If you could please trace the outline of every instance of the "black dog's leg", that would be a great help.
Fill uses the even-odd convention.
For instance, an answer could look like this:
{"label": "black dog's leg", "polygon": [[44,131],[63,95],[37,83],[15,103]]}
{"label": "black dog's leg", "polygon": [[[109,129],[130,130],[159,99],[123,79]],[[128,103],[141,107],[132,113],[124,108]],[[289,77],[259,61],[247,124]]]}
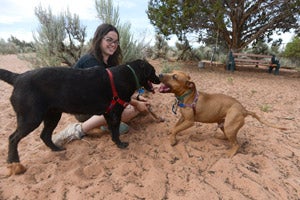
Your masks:
{"label": "black dog's leg", "polygon": [[127,147],[129,144],[126,142],[122,142],[119,137],[120,133],[119,134],[120,118],[122,117],[116,117],[115,115],[111,114],[110,116],[106,115],[104,115],[108,125],[108,128],[111,130],[112,134],[112,140],[118,147],[119,148],[123,149]]}
{"label": "black dog's leg", "polygon": [[58,151],[65,150],[65,148],[56,146],[53,142],[52,139],[52,135],[53,131],[56,127],[61,117],[62,113],[53,112],[49,112],[45,115],[44,120],[44,127],[40,136],[40,137],[46,145],[47,146],[53,151]]}
{"label": "black dog's leg", "polygon": [[8,157],[7,161],[8,163],[19,162],[19,156],[17,148],[18,148],[18,144],[21,139],[27,135],[28,135],[28,133],[24,136],[20,136],[23,135],[19,133],[17,128],[16,131],[12,134],[9,137],[8,153]]}
{"label": "black dog's leg", "polygon": [[30,115],[23,117],[19,117],[17,114],[17,128],[15,132],[9,136],[8,155],[8,157],[7,162],[10,163],[16,162],[20,162],[19,158],[18,149],[18,144],[21,140],[21,139],[25,137],[36,128],[40,125],[41,121],[39,117],[38,116],[34,119],[30,117]]}
{"label": "black dog's leg", "polygon": [[120,121],[118,125],[115,125],[111,126],[112,136],[112,140],[116,143],[118,147],[122,149],[125,148],[129,145],[128,142],[122,142],[119,137],[120,133],[119,134]]}

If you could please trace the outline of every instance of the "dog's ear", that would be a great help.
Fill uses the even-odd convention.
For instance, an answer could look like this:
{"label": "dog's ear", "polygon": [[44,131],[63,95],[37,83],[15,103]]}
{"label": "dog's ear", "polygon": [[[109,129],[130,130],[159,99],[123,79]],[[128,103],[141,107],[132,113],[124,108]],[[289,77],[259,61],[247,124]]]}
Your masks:
{"label": "dog's ear", "polygon": [[142,63],[143,72],[146,78],[147,76],[147,78],[150,77],[153,72],[154,68],[150,63],[145,60],[143,60]]}
{"label": "dog's ear", "polygon": [[190,81],[188,81],[187,80],[186,85],[189,89],[195,90],[196,87],[194,82]]}

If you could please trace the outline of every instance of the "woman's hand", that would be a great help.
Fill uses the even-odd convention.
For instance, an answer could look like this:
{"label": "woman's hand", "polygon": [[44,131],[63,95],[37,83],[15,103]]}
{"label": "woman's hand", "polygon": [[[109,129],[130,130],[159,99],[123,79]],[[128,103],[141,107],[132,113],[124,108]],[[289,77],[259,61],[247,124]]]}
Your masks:
{"label": "woman's hand", "polygon": [[147,98],[145,98],[145,97],[141,95],[137,95],[136,99],[139,101],[147,102]]}
{"label": "woman's hand", "polygon": [[136,108],[139,112],[148,112],[148,107],[150,104],[145,97],[140,96],[140,101],[139,101],[135,99],[131,99],[130,104]]}

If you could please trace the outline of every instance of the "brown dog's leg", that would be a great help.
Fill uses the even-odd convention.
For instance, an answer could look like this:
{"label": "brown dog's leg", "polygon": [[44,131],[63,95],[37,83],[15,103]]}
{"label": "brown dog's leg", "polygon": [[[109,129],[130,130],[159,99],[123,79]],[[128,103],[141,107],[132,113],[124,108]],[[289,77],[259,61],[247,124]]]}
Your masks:
{"label": "brown dog's leg", "polygon": [[220,128],[223,134],[221,135],[214,135],[215,138],[223,140],[228,140],[228,139],[225,134],[224,125],[224,121],[220,123],[218,123],[218,127],[216,128]]}
{"label": "brown dog's leg", "polygon": [[239,145],[237,141],[237,134],[240,129],[244,124],[244,117],[242,113],[240,111],[239,107],[237,107],[233,106],[230,110],[228,110],[225,120],[224,127],[224,132],[225,134],[232,146],[228,153],[229,157],[232,158],[237,152],[240,146]]}
{"label": "brown dog's leg", "polygon": [[231,140],[233,141],[230,141],[232,146],[228,153],[228,157],[231,158],[236,154],[240,147],[236,140]]}
{"label": "brown dog's leg", "polygon": [[183,120],[180,118],[176,125],[173,129],[170,137],[170,142],[172,146],[175,146],[177,143],[176,135],[181,131],[185,130],[193,126],[194,125],[194,121],[188,121],[186,120],[181,123],[178,123]]}
{"label": "brown dog's leg", "polygon": [[236,154],[240,146],[239,145],[237,141],[237,134],[239,129],[240,128],[236,129],[238,127],[225,127],[225,132],[226,136],[228,139],[231,145],[231,148],[228,153],[228,156],[231,158]]}
{"label": "brown dog's leg", "polygon": [[14,162],[14,163],[7,164],[9,165],[7,167],[9,170],[8,176],[22,174],[26,171],[26,169],[22,164]]}

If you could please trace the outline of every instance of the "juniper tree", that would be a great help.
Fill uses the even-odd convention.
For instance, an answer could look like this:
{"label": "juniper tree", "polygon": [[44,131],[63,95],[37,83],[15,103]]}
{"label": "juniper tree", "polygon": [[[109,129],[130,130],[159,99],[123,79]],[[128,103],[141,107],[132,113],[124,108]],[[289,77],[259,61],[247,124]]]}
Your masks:
{"label": "juniper tree", "polygon": [[262,41],[271,42],[273,33],[283,33],[292,30],[299,31],[300,23],[300,0],[259,0],[255,1],[251,0],[166,0],[149,0],[147,13],[151,23],[153,24],[158,32],[167,36],[175,34],[181,41],[187,33],[193,33],[198,35],[200,41],[206,42],[208,39],[217,37],[218,34],[221,41],[229,48],[236,50],[240,50],[252,43],[258,41]]}

